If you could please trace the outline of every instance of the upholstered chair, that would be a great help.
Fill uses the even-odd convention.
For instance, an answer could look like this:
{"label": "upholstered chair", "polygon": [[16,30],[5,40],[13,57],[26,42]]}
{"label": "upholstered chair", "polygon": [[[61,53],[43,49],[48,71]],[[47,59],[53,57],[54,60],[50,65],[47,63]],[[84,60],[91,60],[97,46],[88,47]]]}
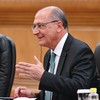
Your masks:
{"label": "upholstered chair", "polygon": [[16,56],[16,50],[14,41],[10,38],[2,34],[0,34],[0,97],[9,97],[11,92],[12,87],[15,73]]}

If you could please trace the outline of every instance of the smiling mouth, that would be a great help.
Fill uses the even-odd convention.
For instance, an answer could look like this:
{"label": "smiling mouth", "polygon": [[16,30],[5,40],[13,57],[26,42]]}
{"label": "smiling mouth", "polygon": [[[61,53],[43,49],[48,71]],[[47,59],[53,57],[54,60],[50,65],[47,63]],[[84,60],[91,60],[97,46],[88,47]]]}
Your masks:
{"label": "smiling mouth", "polygon": [[38,37],[39,40],[43,39],[43,37]]}

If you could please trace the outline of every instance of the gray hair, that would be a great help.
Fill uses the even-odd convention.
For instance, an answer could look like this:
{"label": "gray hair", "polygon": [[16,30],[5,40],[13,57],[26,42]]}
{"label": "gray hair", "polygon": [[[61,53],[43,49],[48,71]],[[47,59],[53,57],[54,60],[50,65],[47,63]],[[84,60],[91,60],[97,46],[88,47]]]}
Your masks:
{"label": "gray hair", "polygon": [[63,24],[63,26],[65,29],[68,28],[68,23],[65,13],[59,8],[55,6],[49,6],[42,9],[43,10],[51,9],[51,13],[47,16],[51,19],[56,20],[60,20]]}

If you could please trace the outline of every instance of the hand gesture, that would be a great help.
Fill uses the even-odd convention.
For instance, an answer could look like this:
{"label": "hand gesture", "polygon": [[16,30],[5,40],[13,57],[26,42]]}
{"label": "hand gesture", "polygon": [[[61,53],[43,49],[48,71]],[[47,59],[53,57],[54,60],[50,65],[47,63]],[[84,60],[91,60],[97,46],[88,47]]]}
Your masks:
{"label": "hand gesture", "polygon": [[38,82],[41,78],[44,72],[44,69],[42,64],[35,55],[34,58],[35,64],[33,64],[25,62],[19,62],[16,66],[16,71],[18,71],[20,76],[25,77],[32,78],[30,79],[38,80]]}
{"label": "hand gesture", "polygon": [[32,91],[25,87],[17,87],[14,92],[14,96],[15,98],[20,97],[30,97],[28,98],[34,97],[34,94],[31,92]]}

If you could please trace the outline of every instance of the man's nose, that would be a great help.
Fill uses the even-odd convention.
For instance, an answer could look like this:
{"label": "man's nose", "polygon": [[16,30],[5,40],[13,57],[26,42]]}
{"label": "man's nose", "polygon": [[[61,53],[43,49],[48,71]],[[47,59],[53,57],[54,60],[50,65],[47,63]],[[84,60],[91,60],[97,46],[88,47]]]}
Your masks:
{"label": "man's nose", "polygon": [[37,30],[36,28],[33,32],[34,35],[38,34],[39,32],[38,28]]}

